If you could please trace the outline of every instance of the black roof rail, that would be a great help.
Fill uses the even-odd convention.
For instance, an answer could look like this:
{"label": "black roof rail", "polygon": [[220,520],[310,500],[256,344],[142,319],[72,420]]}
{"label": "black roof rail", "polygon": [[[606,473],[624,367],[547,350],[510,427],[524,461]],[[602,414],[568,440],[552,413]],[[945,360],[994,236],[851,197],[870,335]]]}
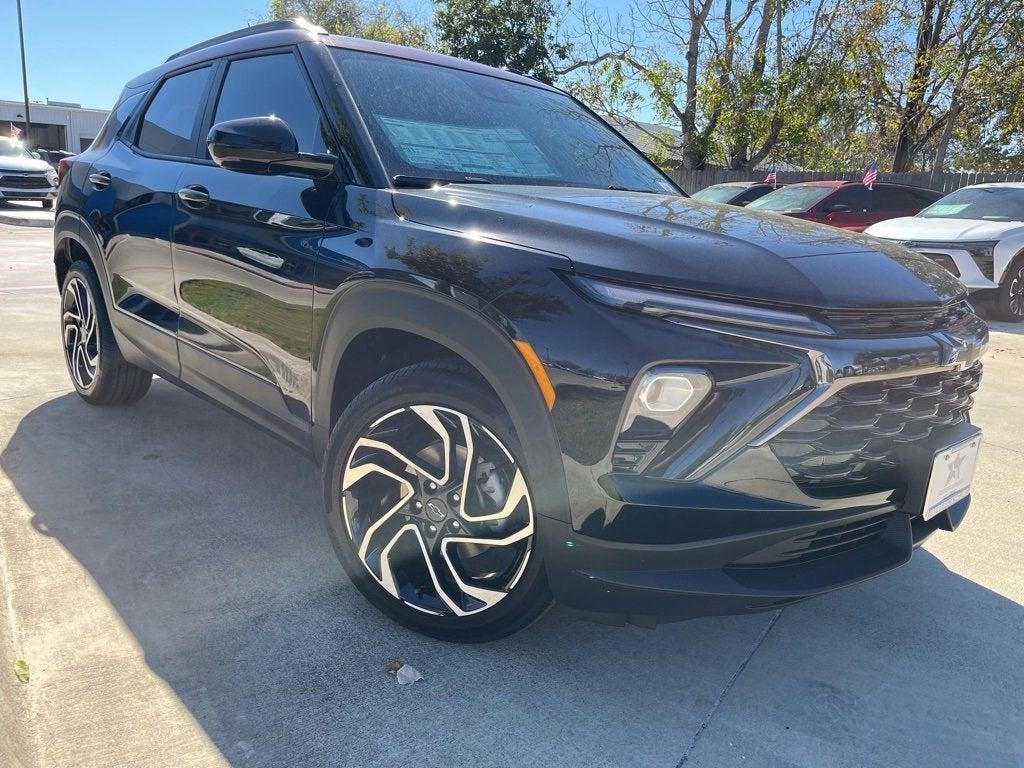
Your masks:
{"label": "black roof rail", "polygon": [[262,33],[285,30],[304,30],[316,34],[329,34],[326,30],[303,19],[288,19],[267,22],[254,25],[209,39],[179,51],[168,57],[167,62],[184,55],[218,44]]}

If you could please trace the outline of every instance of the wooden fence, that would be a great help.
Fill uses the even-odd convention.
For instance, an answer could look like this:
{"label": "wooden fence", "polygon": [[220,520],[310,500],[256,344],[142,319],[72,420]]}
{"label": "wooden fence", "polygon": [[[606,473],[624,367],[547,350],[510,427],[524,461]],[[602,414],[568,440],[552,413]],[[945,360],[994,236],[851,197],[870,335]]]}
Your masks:
{"label": "wooden fence", "polygon": [[[908,184],[932,189],[946,193],[971,184],[1005,181],[1024,182],[1024,173],[948,173],[934,174],[926,172],[896,173],[879,172],[879,181]],[[731,181],[762,181],[767,171],[738,171],[714,168],[715,169],[694,170],[676,169],[668,173],[687,193],[692,193],[711,185]],[[837,173],[813,171],[778,171],[778,184],[786,184],[804,181],[837,179],[859,181],[863,178],[864,170]]]}

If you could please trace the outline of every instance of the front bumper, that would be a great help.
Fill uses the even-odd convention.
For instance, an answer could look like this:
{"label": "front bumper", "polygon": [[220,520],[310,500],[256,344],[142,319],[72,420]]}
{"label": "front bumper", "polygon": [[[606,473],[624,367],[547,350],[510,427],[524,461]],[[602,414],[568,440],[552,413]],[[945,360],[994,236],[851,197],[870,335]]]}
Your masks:
{"label": "front bumper", "polygon": [[[971,369],[987,347],[987,328],[973,313],[946,330],[893,338],[809,338],[764,331],[739,331],[705,324],[619,316],[614,321],[644,325],[631,349],[639,359],[633,378],[616,390],[608,376],[591,385],[593,408],[580,409],[585,392],[578,376],[572,379],[574,390],[558,389],[576,398],[573,409],[587,414],[587,421],[556,414],[570,496],[570,520],[543,520],[541,533],[552,591],[559,602],[605,620],[649,625],[683,618],[769,610],[862,581],[907,563],[915,546],[936,530],[954,530],[967,512],[969,496],[926,522],[920,515],[935,453],[978,432],[965,418],[941,422],[897,447],[899,464],[876,484],[839,481],[818,487],[801,483],[776,455],[773,440],[842,392],[859,393],[862,386],[894,379],[904,382],[920,379],[922,392],[932,386],[930,378]],[[614,401],[621,410],[634,394],[631,382],[645,370],[662,365],[701,367],[714,372],[715,394],[668,439],[648,443],[640,461],[620,462],[622,422],[610,429],[612,447],[605,456],[592,449],[599,430],[599,404]],[[897,409],[888,402],[887,416]]]}

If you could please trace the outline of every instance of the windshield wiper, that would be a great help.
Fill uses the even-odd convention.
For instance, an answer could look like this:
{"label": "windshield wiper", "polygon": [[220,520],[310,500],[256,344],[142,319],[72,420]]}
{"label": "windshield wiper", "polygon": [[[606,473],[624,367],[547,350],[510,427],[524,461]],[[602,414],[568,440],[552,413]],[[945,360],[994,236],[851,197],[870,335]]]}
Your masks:
{"label": "windshield wiper", "polygon": [[491,184],[489,180],[479,177],[467,176],[456,179],[433,177],[423,177],[399,174],[393,177],[393,183],[395,187],[402,188],[428,188],[456,183],[477,184]]}

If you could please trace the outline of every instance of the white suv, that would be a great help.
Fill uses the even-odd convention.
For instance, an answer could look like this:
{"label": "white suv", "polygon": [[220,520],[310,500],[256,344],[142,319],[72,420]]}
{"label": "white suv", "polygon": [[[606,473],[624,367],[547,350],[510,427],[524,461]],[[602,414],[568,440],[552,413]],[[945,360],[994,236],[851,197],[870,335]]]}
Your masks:
{"label": "white suv", "polygon": [[46,161],[35,158],[20,142],[7,138],[0,138],[0,201],[11,200],[41,200],[44,208],[51,208],[57,193],[58,174]]}
{"label": "white suv", "polygon": [[984,291],[992,296],[994,313],[1002,320],[1024,322],[1024,183],[989,183],[965,187],[949,194],[916,215],[883,221],[868,228],[866,233],[888,240],[898,241],[930,258],[957,276],[972,291]]}

